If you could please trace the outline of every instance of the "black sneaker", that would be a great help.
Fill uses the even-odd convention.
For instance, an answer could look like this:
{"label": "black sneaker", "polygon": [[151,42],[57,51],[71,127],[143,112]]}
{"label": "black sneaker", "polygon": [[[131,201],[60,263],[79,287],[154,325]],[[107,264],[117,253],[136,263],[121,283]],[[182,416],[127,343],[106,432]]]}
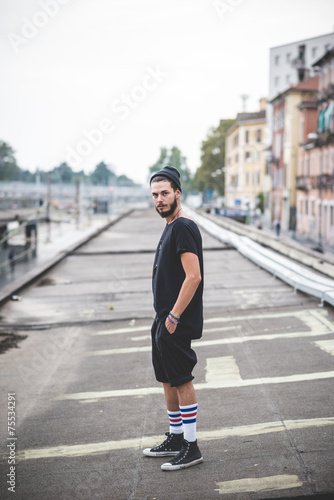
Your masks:
{"label": "black sneaker", "polygon": [[204,460],[199,449],[197,445],[197,440],[194,442],[188,442],[187,440],[183,440],[181,451],[172,459],[168,462],[164,463],[161,467],[162,470],[177,470],[187,468],[200,463]]}
{"label": "black sneaker", "polygon": [[151,448],[152,449],[147,448],[143,450],[143,454],[147,456],[157,457],[162,456],[173,456],[177,455],[180,451],[182,446],[183,440],[183,434],[175,434],[168,432],[164,434],[168,437],[161,444],[155,447]]}

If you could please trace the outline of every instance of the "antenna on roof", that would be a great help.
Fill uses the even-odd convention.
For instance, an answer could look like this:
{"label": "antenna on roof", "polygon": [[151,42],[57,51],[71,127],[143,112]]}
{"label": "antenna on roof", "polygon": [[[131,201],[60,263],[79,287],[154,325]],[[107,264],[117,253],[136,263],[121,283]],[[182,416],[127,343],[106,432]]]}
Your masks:
{"label": "antenna on roof", "polygon": [[249,97],[249,95],[245,94],[243,94],[240,96],[242,100],[242,111],[245,112],[246,110],[246,103]]}

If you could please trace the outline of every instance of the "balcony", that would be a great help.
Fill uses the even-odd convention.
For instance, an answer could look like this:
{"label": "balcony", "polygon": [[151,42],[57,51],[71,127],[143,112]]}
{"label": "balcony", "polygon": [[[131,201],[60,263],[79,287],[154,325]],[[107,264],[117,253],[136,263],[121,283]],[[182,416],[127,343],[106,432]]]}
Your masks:
{"label": "balcony", "polygon": [[312,189],[322,189],[326,190],[330,189],[334,191],[334,175],[327,174],[323,174],[320,176],[300,176],[296,177],[296,189],[302,191],[307,192]]}
{"label": "balcony", "polygon": [[301,191],[305,191],[306,192],[315,187],[316,189],[316,186],[312,186],[312,185],[311,181],[315,178],[311,177],[305,176],[299,176],[297,177],[296,178],[296,189]]}
{"label": "balcony", "polygon": [[318,187],[319,189],[321,184],[321,188],[324,189],[328,190],[329,189],[334,190],[334,175],[326,174],[322,174],[322,175],[317,177],[317,179]]}

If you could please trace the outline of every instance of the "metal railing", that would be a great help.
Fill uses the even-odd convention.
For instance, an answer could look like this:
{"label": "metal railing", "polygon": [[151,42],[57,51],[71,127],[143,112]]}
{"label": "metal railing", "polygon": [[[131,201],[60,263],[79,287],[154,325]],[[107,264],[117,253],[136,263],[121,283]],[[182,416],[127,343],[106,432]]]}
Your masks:
{"label": "metal railing", "polygon": [[246,236],[239,235],[221,227],[210,220],[192,210],[187,207],[187,211],[196,222],[211,235],[224,243],[232,245],[236,250],[259,266],[291,286],[296,291],[300,291],[316,297],[321,300],[321,305],[326,302],[334,306],[334,280],[324,277],[273,251],[266,248],[255,242]]}

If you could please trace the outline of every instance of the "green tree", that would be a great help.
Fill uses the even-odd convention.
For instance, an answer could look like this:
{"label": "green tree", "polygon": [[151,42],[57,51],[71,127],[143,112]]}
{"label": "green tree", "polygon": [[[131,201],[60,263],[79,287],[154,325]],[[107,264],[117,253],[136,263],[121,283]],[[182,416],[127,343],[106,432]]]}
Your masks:
{"label": "green tree", "polygon": [[95,185],[102,185],[107,186],[115,182],[116,176],[114,172],[108,167],[106,163],[102,161],[96,167],[94,171],[90,174],[90,178],[91,182]]}
{"label": "green tree", "polygon": [[[201,151],[201,165],[197,170],[195,177],[196,181],[196,187],[201,191],[205,191],[209,189],[214,190],[223,195],[225,190],[225,176],[222,170],[225,166],[225,133],[233,124],[236,120],[230,119],[221,120],[218,127],[210,129],[206,139],[202,142]],[[219,173],[216,173],[218,169]]]}
{"label": "green tree", "polygon": [[117,181],[116,182],[117,186],[136,186],[136,183],[131,179],[125,175],[124,174],[117,177]]}
{"label": "green tree", "polygon": [[20,168],[18,166],[14,155],[14,151],[11,146],[7,143],[0,140],[0,181],[9,181],[18,180],[20,172]]}
{"label": "green tree", "polygon": [[73,172],[70,166],[65,162],[63,162],[58,166],[53,169],[51,173],[51,181],[55,183],[71,183],[73,180]]}

